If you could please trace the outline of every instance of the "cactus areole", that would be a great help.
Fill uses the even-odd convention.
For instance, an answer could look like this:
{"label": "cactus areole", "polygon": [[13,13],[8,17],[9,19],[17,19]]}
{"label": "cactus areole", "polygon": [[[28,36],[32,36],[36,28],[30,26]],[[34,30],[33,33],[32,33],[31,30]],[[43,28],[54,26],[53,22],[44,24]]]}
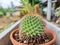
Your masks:
{"label": "cactus areole", "polygon": [[[19,28],[21,29],[19,30],[20,32],[21,33],[25,35],[33,37],[33,36],[40,35],[44,34],[44,29],[43,31],[44,25],[42,20],[39,16],[35,15],[31,16],[32,15],[30,15],[23,17],[23,19],[22,20]],[[19,33],[19,35],[20,35],[20,34]]]}

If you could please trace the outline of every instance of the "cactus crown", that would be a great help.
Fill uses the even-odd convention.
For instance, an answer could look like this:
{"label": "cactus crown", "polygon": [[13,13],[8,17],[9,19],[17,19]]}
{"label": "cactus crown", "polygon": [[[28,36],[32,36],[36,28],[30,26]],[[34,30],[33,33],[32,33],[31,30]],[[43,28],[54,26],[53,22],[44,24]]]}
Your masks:
{"label": "cactus crown", "polygon": [[20,28],[23,34],[24,32],[25,35],[32,36],[40,35],[45,32],[43,30],[44,26],[43,22],[41,18],[35,15],[36,16],[32,16],[30,15],[25,17],[24,17],[21,23]]}

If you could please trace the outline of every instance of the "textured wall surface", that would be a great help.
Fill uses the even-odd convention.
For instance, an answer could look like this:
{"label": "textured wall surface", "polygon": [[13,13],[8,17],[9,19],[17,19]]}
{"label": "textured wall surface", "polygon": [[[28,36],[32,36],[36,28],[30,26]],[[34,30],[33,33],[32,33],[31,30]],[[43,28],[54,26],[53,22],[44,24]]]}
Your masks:
{"label": "textured wall surface", "polygon": [[12,45],[11,41],[10,40],[10,33],[15,29],[19,28],[18,27],[17,25],[14,29],[6,35],[1,39],[0,40],[0,45]]}
{"label": "textured wall surface", "polygon": [[0,40],[0,45],[6,45],[11,44],[10,41],[9,37],[10,33],[7,34],[7,35]]}

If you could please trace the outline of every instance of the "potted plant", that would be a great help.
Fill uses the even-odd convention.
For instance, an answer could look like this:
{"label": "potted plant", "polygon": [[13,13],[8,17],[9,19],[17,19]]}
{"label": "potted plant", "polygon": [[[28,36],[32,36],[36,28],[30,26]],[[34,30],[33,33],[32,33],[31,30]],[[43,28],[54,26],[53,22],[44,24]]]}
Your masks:
{"label": "potted plant", "polygon": [[21,2],[23,5],[22,9],[20,11],[20,16],[21,18],[25,15],[30,13],[30,15],[32,11],[33,13],[34,8],[29,2],[28,0],[21,0],[20,4]]}
{"label": "potted plant", "polygon": [[56,22],[56,23],[60,23],[60,11],[58,11],[57,14],[58,18]]}
{"label": "potted plant", "polygon": [[30,13],[30,15],[32,11],[33,13],[33,6],[32,8],[31,4],[28,3],[28,4],[23,5],[23,7],[20,11],[20,17],[23,17],[25,15]]}
{"label": "potted plant", "polygon": [[[14,45],[53,45],[55,43],[56,39],[56,33],[50,29],[49,29],[44,26],[46,25],[41,17],[39,15],[33,14],[35,15],[27,15],[23,17],[20,23],[19,28],[12,31],[10,35],[10,38],[13,44]],[[45,24],[45,25],[44,25],[44,24]]]}
{"label": "potted plant", "polygon": [[6,16],[6,12],[4,8],[1,6],[0,7],[0,17]]}

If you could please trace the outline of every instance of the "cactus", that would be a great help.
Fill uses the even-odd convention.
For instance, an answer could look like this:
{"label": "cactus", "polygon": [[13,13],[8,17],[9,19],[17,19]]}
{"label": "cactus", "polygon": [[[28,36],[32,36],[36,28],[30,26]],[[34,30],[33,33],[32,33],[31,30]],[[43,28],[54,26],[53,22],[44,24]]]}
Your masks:
{"label": "cactus", "polygon": [[21,22],[20,27],[19,27],[21,30],[21,32],[28,36],[34,36],[44,34],[44,29],[43,31],[44,26],[43,22],[41,18],[35,15],[34,16],[28,15],[29,16],[25,16]]}
{"label": "cactus", "polygon": [[43,30],[44,26],[43,22],[41,18],[37,16],[32,16],[31,15],[24,17],[24,19],[22,21],[20,26],[21,32],[28,36],[34,36],[43,34],[45,32]]}

